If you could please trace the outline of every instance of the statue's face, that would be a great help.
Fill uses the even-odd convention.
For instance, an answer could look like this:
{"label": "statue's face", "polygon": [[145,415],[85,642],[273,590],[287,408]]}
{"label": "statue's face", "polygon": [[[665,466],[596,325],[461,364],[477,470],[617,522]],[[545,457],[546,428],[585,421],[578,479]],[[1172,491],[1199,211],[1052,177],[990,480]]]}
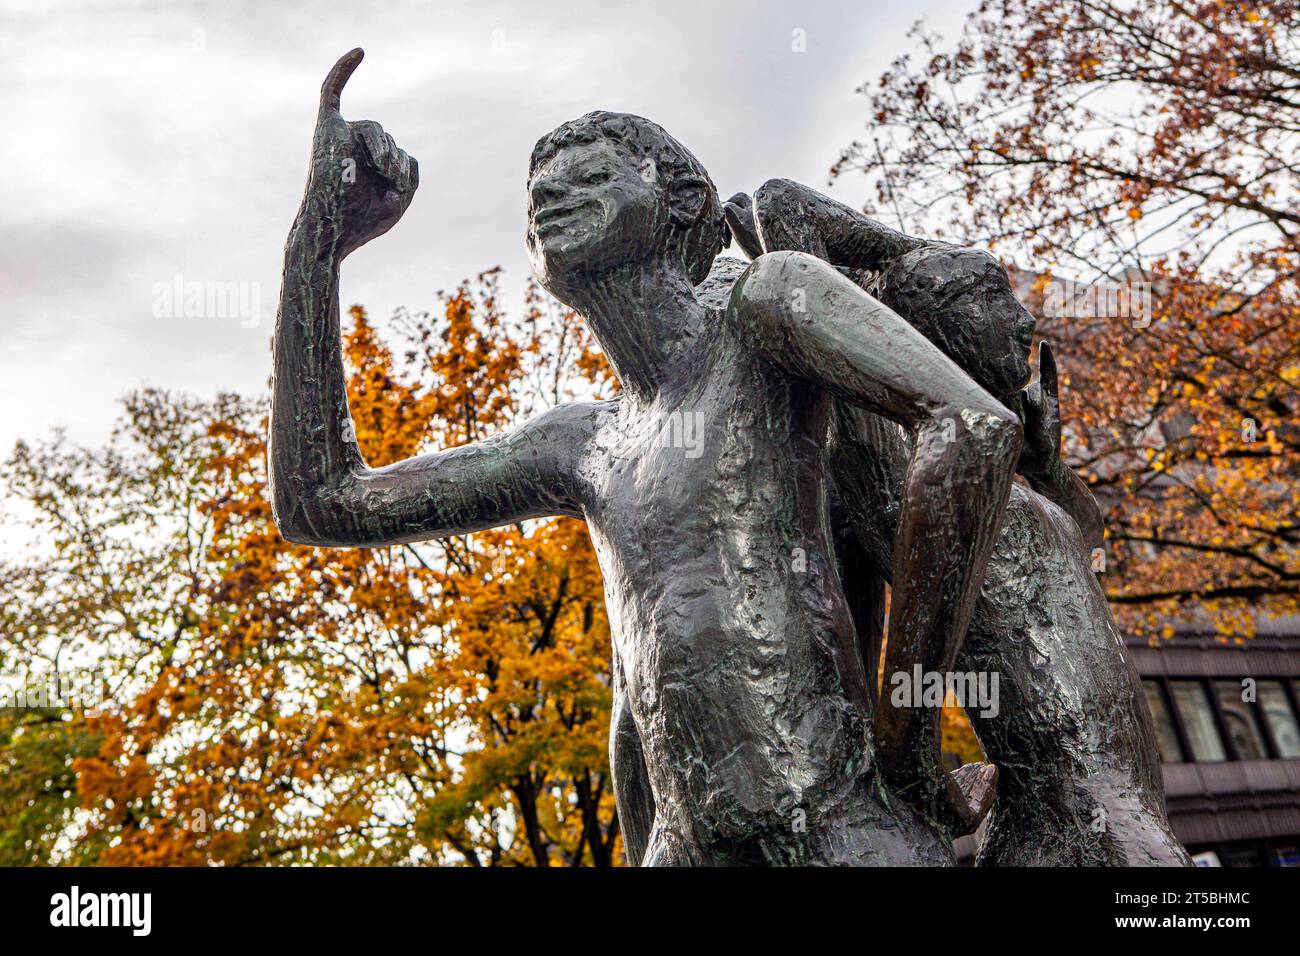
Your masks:
{"label": "statue's face", "polygon": [[668,212],[662,190],[649,163],[642,169],[633,157],[604,139],[566,146],[536,169],[529,184],[529,226],[527,245],[535,272],[546,288],[562,298],[564,290],[582,282],[583,278],[652,255],[654,238],[667,222]]}

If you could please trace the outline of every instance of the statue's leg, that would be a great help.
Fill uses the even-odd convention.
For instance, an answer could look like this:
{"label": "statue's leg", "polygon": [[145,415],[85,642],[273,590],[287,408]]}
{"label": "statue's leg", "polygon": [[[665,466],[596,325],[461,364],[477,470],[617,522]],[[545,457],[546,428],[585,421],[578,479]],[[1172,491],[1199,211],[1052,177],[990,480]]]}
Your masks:
{"label": "statue's leg", "polygon": [[966,708],[982,747],[1002,773],[978,861],[982,865],[1187,866],[1190,861],[1168,824],[1152,722],[1139,681],[1072,522],[1060,509],[1021,486],[1015,485],[966,641],[958,658],[957,669],[999,675],[995,712],[981,717],[977,708]]}
{"label": "statue's leg", "polygon": [[626,695],[620,666],[616,658],[613,669],[613,695],[610,730],[610,762],[619,821],[628,865],[637,866],[642,862],[654,820],[654,798],[650,786],[641,741]]}
{"label": "statue's leg", "polygon": [[1058,796],[1044,801],[1017,791],[997,795],[976,860],[977,866],[1090,866],[1125,867],[1190,866],[1190,859],[1168,825],[1163,809],[1153,805],[1149,794],[1133,786],[1131,775],[1117,771],[1092,771],[1075,779],[1058,779]]}

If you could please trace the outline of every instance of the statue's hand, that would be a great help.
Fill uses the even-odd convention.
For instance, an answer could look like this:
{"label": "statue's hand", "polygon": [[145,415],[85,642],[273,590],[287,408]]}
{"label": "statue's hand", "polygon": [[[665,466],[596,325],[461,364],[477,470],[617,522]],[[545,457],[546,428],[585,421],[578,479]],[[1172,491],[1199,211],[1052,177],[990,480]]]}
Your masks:
{"label": "statue's hand", "polygon": [[737,192],[724,205],[724,217],[737,243],[749,259],[756,259],[764,253],[754,216],[752,199],[747,193]]}
{"label": "statue's hand", "polygon": [[1048,477],[1059,467],[1061,448],[1061,426],[1059,414],[1059,391],[1057,370],[1050,346],[1045,341],[1040,343],[1037,355],[1037,377],[1019,393],[1019,410],[1023,425],[1024,440],[1017,468],[1020,474],[1031,479]]}
{"label": "statue's hand", "polygon": [[322,85],[318,117],[314,136],[311,176],[308,188],[308,209],[317,209],[338,231],[339,257],[345,256],[393,227],[408,207],[419,182],[418,165],[373,121],[346,122],[339,111],[342,88],[365,55],[359,47],[346,54],[336,63]]}
{"label": "statue's hand", "polygon": [[843,207],[807,187],[789,180],[773,179],[764,183],[751,198],[748,194],[738,193],[724,204],[724,216],[737,242],[752,260],[765,252],[788,251],[807,253],[839,266],[827,253],[827,231]]}

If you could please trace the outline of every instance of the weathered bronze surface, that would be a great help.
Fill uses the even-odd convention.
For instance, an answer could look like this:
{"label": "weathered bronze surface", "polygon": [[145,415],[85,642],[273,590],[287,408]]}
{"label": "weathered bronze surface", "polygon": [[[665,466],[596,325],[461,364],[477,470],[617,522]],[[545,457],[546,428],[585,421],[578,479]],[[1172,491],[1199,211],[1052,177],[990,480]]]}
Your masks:
{"label": "weathered bronze surface", "polygon": [[[765,201],[727,214],[700,162],[655,124],[630,114],[591,113],[541,138],[530,163],[528,249],[545,288],[585,317],[624,385],[618,400],[558,406],[502,436],[375,469],[367,467],[351,435],[339,334],[338,277],[343,258],[400,220],[418,185],[417,166],[376,123],[344,121],[338,97],[362,55],[358,49],[342,58],[324,82],[306,194],[288,240],[276,337],[270,460],[275,521],[289,540],[329,547],[374,546],[460,534],[530,518],[564,514],[586,519],[600,561],[613,640],[616,712],[610,732],[622,820],[632,858],[648,864],[952,864],[950,836],[973,827],[990,794],[991,770],[945,775],[938,756],[938,709],[878,702],[874,682],[883,581],[893,581],[887,669],[952,672],[971,620],[994,544],[1040,549],[1004,560],[1035,562],[1058,546],[1065,567],[1082,547],[1064,511],[1051,519],[1045,544],[1028,532],[998,537],[1021,451],[1021,418],[994,395],[1018,395],[1028,375],[1026,330],[1008,352],[999,316],[968,315],[933,302],[956,343],[973,343],[998,374],[982,385],[944,351],[949,342],[836,270],[873,267],[863,262],[837,262],[834,247],[768,246],[763,230],[787,222],[796,234],[821,235],[822,222],[804,213],[768,213]],[[1026,654],[1024,692],[1059,686],[1065,702],[1048,708],[1047,749],[1025,749],[1024,724],[1006,732],[1003,753],[1034,762],[1024,788],[1062,778],[1055,754],[1079,755],[1057,723],[1068,719],[1079,689],[1058,673],[1069,661]],[[1040,595],[1019,592],[1015,611],[1032,617],[1020,635],[1012,612],[988,618],[989,635],[1049,641],[1038,618],[1072,608],[1049,581]],[[985,254],[954,251],[954,265],[908,250],[890,288],[933,288],[929,274],[991,274]],[[734,281],[707,279],[738,211],[759,232],[742,238],[760,254]],[[1113,698],[1126,700],[1135,720],[1117,743],[1151,742],[1141,698],[1106,683]],[[1005,784],[992,822],[1012,845],[1032,832],[1004,805]],[[1020,667],[1021,657],[974,642],[980,666]],[[1159,777],[1105,791],[1104,799],[1156,794]],[[838,479],[861,461],[866,494]],[[840,575],[852,547],[860,573]],[[1115,817],[1149,819],[1116,804]]]}
{"label": "weathered bronze surface", "polygon": [[[878,287],[881,299],[909,320],[1003,402],[1021,413],[1027,431],[1017,469],[1029,484],[1015,484],[956,670],[1000,675],[998,714],[982,717],[966,708],[985,754],[1000,769],[996,797],[978,860],[983,865],[1191,865],[1166,821],[1162,776],[1150,716],[1140,684],[1089,560],[1102,540],[1102,518],[1086,486],[1061,460],[1058,384],[1050,345],[1040,345],[1038,379],[1022,389],[1025,373],[1006,358],[1024,356],[1033,321],[1015,299],[1003,268],[982,253],[903,236],[801,185],[776,179],[762,186],[752,201],[740,194],[727,203],[728,219],[747,252],[793,247],[819,255]],[[881,584],[891,576],[891,555],[909,444],[907,433],[870,412],[841,404],[832,431],[833,523],[841,554],[841,572],[870,667],[879,658]],[[716,269],[715,284],[723,285],[737,266]]]}

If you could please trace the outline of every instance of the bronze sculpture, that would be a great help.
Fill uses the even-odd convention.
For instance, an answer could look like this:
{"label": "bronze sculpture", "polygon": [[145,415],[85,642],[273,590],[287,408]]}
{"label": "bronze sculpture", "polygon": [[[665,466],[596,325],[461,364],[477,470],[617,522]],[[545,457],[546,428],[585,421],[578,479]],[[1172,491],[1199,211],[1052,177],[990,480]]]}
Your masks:
{"label": "bronze sculpture", "polygon": [[[1088,559],[1102,541],[1101,516],[1085,484],[1061,461],[1058,383],[1050,345],[1040,344],[1038,380],[1021,389],[1027,332],[1033,320],[1015,298],[1004,270],[986,254],[901,235],[799,184],[775,179],[757,191],[752,201],[741,193],[728,204],[728,218],[742,245],[750,255],[787,247],[812,252],[852,273],[878,275],[879,294],[1007,406],[1019,410],[1027,431],[1017,470],[1029,483],[1014,486],[957,669],[1000,674],[1003,696],[996,716],[970,715],[981,745],[1001,773],[979,861],[988,865],[1190,865],[1165,816],[1163,786],[1151,721],[1137,677]],[[840,545],[842,579],[849,594],[875,595],[890,575],[896,490],[902,481],[907,437],[890,424],[850,406],[840,406],[833,431],[834,524]],[[860,634],[875,636],[865,653],[870,667],[879,656],[879,608],[862,599],[852,602]]]}
{"label": "bronze sculpture", "polygon": [[[891,661],[945,674],[954,666],[1002,519],[1022,441],[1019,419],[908,322],[818,257],[799,250],[763,253],[736,283],[725,308],[709,308],[695,292],[729,235],[721,202],[699,161],[653,123],[627,114],[592,113],[541,139],[530,163],[530,254],[545,288],[584,315],[625,387],[619,400],[560,405],[501,437],[370,470],[351,439],[339,339],[338,274],[342,258],[396,224],[418,185],[418,166],[374,122],[347,123],[339,113],[339,94],[362,54],[355,49],[336,64],[323,86],[308,186],[288,243],[275,343],[275,382],[269,455],[275,520],[287,539],[323,546],[372,546],[459,534],[533,517],[568,515],[586,519],[604,574],[621,710],[612,734],[636,759],[615,758],[629,822],[640,810],[646,864],[951,864],[949,835],[974,821],[962,783],[941,771],[934,708],[885,708],[876,728],[875,688],[840,579],[829,511],[831,428],[842,408],[860,409],[901,426],[910,443],[888,462],[906,470],[877,526],[891,528],[887,561],[894,586]],[[690,415],[702,453],[686,455],[666,424]]]}

